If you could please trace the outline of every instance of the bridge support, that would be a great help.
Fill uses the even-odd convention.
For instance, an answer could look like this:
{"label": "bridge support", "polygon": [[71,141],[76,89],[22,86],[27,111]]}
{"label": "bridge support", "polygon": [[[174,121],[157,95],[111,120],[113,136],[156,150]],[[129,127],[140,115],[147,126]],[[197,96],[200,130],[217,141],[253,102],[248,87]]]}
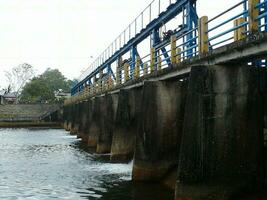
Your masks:
{"label": "bridge support", "polygon": [[140,110],[141,102],[141,96],[142,88],[135,88],[137,89],[126,90],[122,90],[119,92],[117,112],[115,121],[114,126],[112,144],[111,151],[111,155],[110,159],[113,161],[127,161],[133,158],[134,148],[137,129],[137,122]]}
{"label": "bridge support", "polygon": [[[163,81],[145,82],[143,88],[142,104],[139,124],[139,128],[137,136],[133,170],[133,181],[159,181],[165,177],[170,172],[177,171],[178,159],[178,154],[182,133],[185,99],[186,95],[187,81],[180,82],[182,81]],[[175,187],[175,177],[173,180],[172,187]]]}
{"label": "bridge support", "polygon": [[99,153],[109,153],[111,152],[111,148],[113,132],[113,125],[115,118],[117,109],[118,101],[118,94],[108,94],[104,96],[100,98],[102,98],[100,112],[100,120],[99,118],[100,124],[100,130],[101,128],[100,134],[98,140],[96,152]]}
{"label": "bridge support", "polygon": [[95,97],[90,100],[91,101],[89,111],[91,116],[88,118],[90,119],[88,123],[89,123],[88,130],[88,144],[87,142],[88,147],[95,148],[96,148],[101,130],[100,117],[101,113],[100,110],[102,101],[100,100],[104,98],[102,97]]}
{"label": "bridge support", "polygon": [[88,129],[89,107],[89,101],[84,101],[79,103],[80,122],[79,129],[77,134],[79,138],[81,138],[84,143],[87,143],[88,141],[88,135],[86,134]]}
{"label": "bridge support", "polygon": [[70,104],[68,105],[64,105],[63,110],[63,127],[66,131],[70,131],[71,127],[70,128],[71,114],[71,107],[72,105]]}
{"label": "bridge support", "polygon": [[236,199],[236,195],[259,189],[263,186],[264,178],[263,139],[263,100],[259,90],[258,72],[256,68],[244,66],[236,66],[206,66],[192,67],[186,104],[185,113],[183,134],[180,152],[176,190],[176,200],[223,199]]}
{"label": "bridge support", "polygon": [[72,105],[71,113],[72,117],[71,124],[70,132],[72,135],[76,135],[78,133],[79,125],[79,119],[80,117],[79,112],[79,108],[78,110],[79,105],[80,104],[76,103]]}

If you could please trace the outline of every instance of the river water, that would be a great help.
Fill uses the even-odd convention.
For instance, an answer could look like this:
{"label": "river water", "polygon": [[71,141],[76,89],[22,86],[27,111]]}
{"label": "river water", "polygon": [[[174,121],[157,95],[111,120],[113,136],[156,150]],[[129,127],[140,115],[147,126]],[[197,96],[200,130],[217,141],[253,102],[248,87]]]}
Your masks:
{"label": "river water", "polygon": [[173,194],[167,189],[160,185],[144,184],[134,184],[131,179],[132,162],[127,164],[119,164],[109,163],[106,155],[96,155],[83,148],[80,141],[63,130],[43,129],[0,129],[0,199],[16,200],[17,199],[41,200],[56,199],[67,199],[76,200],[83,199],[124,200],[173,200]]}

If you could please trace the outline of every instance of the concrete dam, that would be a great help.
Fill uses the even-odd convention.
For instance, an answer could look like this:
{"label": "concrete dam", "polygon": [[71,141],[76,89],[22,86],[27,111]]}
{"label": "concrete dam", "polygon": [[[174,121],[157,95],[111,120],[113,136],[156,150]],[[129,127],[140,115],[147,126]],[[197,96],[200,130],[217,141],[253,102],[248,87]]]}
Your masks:
{"label": "concrete dam", "polygon": [[[266,162],[267,154],[264,135],[264,131],[267,127],[267,73],[264,60],[267,56],[267,34],[261,30],[266,24],[261,25],[255,20],[265,16],[264,11],[257,12],[258,8],[267,2],[248,0],[233,6],[231,10],[245,3],[248,7],[240,14],[228,21],[234,22],[234,27],[214,36],[208,33],[227,22],[209,28],[206,24],[224,15],[226,11],[209,20],[206,16],[190,22],[195,26],[183,33],[175,32],[166,40],[155,40],[160,24],[174,18],[173,13],[179,13],[182,7],[188,5],[195,9],[195,1],[177,1],[171,5],[144,29],[132,39],[128,41],[106,58],[102,59],[95,69],[72,89],[73,97],[66,101],[63,110],[64,128],[80,138],[89,147],[93,148],[99,154],[110,153],[110,160],[114,162],[125,162],[133,159],[132,181],[160,182],[175,190],[175,200],[224,199],[237,199],[246,193],[253,193],[262,190],[266,187]],[[148,34],[154,42],[149,55],[149,61],[145,62],[138,54],[135,48],[141,37],[145,37],[148,28]],[[228,33],[234,34],[233,41],[217,48],[212,48],[212,41]],[[123,61],[122,56],[129,48],[132,53],[130,59]],[[117,66],[115,72],[111,72],[110,63],[115,61]],[[188,39],[181,45],[178,40],[185,37]],[[168,44],[170,48],[166,57],[164,49]],[[179,49],[183,44],[186,48]],[[161,65],[165,62],[166,66]]]}

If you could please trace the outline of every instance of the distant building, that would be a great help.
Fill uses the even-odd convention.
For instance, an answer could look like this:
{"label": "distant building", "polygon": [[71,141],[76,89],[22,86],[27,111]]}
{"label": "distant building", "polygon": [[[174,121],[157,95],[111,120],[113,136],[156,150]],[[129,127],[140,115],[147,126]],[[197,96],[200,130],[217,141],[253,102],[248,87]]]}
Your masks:
{"label": "distant building", "polygon": [[70,93],[66,93],[64,92],[60,89],[60,90],[54,92],[55,96],[56,99],[59,100],[66,99],[71,97],[71,94]]}
{"label": "distant building", "polygon": [[0,103],[1,105],[6,104],[16,104],[17,102],[17,97],[16,93],[8,93],[4,90],[1,90],[0,93]]}
{"label": "distant building", "polygon": [[17,103],[17,97],[16,93],[8,93],[3,96],[4,97],[4,101],[8,104],[13,104]]}

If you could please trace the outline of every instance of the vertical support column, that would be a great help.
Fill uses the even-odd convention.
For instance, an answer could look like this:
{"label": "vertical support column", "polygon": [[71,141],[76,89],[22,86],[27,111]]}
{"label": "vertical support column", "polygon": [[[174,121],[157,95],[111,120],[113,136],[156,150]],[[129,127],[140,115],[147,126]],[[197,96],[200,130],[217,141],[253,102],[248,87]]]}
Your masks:
{"label": "vertical support column", "polygon": [[137,122],[139,119],[139,114],[141,105],[142,89],[140,88],[136,88],[128,90],[122,90],[119,92],[117,109],[116,116],[114,123],[113,132],[113,136],[111,150],[111,154],[110,159],[113,161],[128,161],[133,158],[135,142],[137,130],[137,126],[138,126]]}
{"label": "vertical support column", "polygon": [[198,30],[199,35],[198,38],[198,43],[199,53],[207,53],[209,50],[208,33],[208,26],[207,21],[208,23],[208,17],[206,16],[204,16],[199,19]]}
{"label": "vertical support column", "polygon": [[134,73],[134,78],[136,79],[140,77],[140,66],[141,60],[139,56],[137,56],[136,59],[136,63]]}
{"label": "vertical support column", "polygon": [[188,199],[192,200],[207,199],[213,200],[222,199],[239,199],[239,195],[249,192],[258,191],[263,187],[265,176],[264,163],[263,124],[263,96],[260,90],[259,75],[258,68],[238,65],[196,66],[192,67],[190,77],[184,117],[183,135],[180,148],[176,192],[176,200],[181,200]]}
{"label": "vertical support column", "polygon": [[171,188],[175,186],[175,180],[170,182],[169,173],[176,175],[177,170],[179,150],[183,127],[184,107],[186,99],[187,81],[180,82],[180,81],[175,80],[173,81],[150,81],[144,82],[139,120],[136,142],[133,170],[132,176],[134,181],[162,181],[170,183]]}
{"label": "vertical support column", "polygon": [[156,59],[155,48],[151,48],[150,61],[150,69],[151,73],[155,71],[155,61]]}
{"label": "vertical support column", "polygon": [[177,40],[175,35],[172,35],[171,38],[171,64],[173,65],[177,64],[177,60],[176,57],[177,55],[176,52],[177,54],[176,49],[176,40]]}
{"label": "vertical support column", "polygon": [[258,23],[259,23],[257,19],[257,18],[259,14],[259,9],[256,7],[259,2],[259,0],[249,0],[248,2],[249,18],[249,29],[251,33],[259,32],[258,31]]}
{"label": "vertical support column", "polygon": [[97,81],[96,74],[93,78],[93,93],[96,94],[97,88]]}
{"label": "vertical support column", "polygon": [[124,66],[124,79],[126,83],[129,79],[129,67],[130,67],[128,63],[125,63]]}
{"label": "vertical support column", "polygon": [[99,91],[98,89],[99,92],[103,91],[103,70],[104,69],[100,70],[99,75],[99,81],[98,79],[99,87]]}
{"label": "vertical support column", "polygon": [[[234,33],[234,40],[236,41],[241,40],[245,38],[245,33],[244,35],[245,30],[245,26],[241,27],[235,30]],[[234,27],[235,27],[239,26],[245,22],[245,19],[243,18],[239,18],[235,20],[234,21]]]}
{"label": "vertical support column", "polygon": [[181,61],[181,48],[177,48],[176,53],[176,62],[178,65]]}
{"label": "vertical support column", "polygon": [[117,61],[116,77],[116,84],[119,85],[121,84],[121,69],[122,57],[120,56]]}
{"label": "vertical support column", "polygon": [[131,50],[131,57],[130,72],[130,78],[133,78],[134,76],[135,69],[136,63],[137,51],[136,46],[133,46]]}
{"label": "vertical support column", "polygon": [[143,66],[143,75],[147,75],[148,73],[148,64],[146,62]]}
{"label": "vertical support column", "polygon": [[161,70],[162,66],[162,59],[160,55],[159,55],[157,60],[158,64],[157,65],[157,69],[158,71]]}

